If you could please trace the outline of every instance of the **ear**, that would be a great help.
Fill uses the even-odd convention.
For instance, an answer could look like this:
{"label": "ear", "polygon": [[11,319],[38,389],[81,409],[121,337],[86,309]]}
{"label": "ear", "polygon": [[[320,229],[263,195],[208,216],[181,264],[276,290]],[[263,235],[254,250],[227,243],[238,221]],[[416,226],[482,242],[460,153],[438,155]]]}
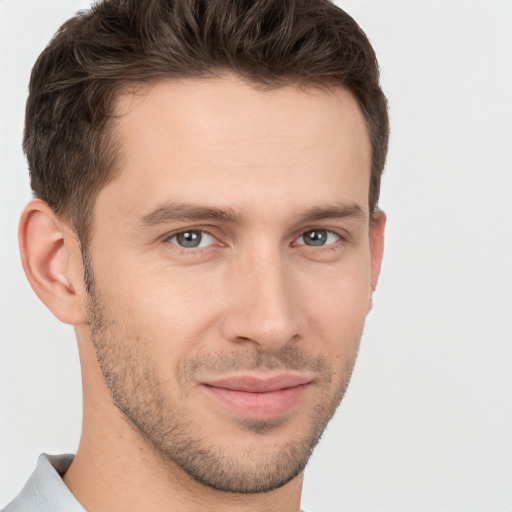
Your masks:
{"label": "ear", "polygon": [[76,325],[83,324],[86,320],[83,308],[83,300],[84,289],[81,256],[78,240],[69,226],[42,200],[36,199],[28,203],[21,215],[19,226],[18,236],[22,262],[24,270],[29,281],[36,294],[58,319],[67,324]]}
{"label": "ear", "polygon": [[380,210],[377,210],[372,221],[370,228],[371,265],[371,275],[372,291],[376,289],[380,273],[384,249],[384,239],[386,220],[386,216],[384,212]]}

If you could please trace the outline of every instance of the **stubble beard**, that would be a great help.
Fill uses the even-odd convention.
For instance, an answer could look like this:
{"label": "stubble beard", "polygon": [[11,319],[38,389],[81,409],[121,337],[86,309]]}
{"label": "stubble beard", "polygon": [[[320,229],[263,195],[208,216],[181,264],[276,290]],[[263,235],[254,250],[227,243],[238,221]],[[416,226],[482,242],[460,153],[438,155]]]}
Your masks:
{"label": "stubble beard", "polygon": [[[357,348],[341,375],[336,375],[323,357],[311,357],[295,347],[286,346],[277,354],[246,353],[212,354],[206,357],[185,359],[180,365],[178,378],[187,379],[200,369],[209,368],[217,371],[243,370],[250,371],[258,368],[313,371],[317,377],[317,384],[323,385],[324,391],[311,413],[309,426],[299,439],[291,441],[275,450],[259,451],[258,440],[280,428],[286,419],[246,419],[237,423],[240,428],[255,437],[254,446],[233,454],[207,441],[208,426],[195,423],[187,414],[186,407],[181,406],[167,393],[156,372],[146,343],[134,332],[127,332],[107,311],[106,304],[99,299],[91,279],[89,283],[89,308],[88,323],[100,368],[115,405],[119,408],[129,423],[153,448],[157,456],[172,467],[179,467],[197,482],[220,491],[235,493],[266,493],[288,483],[303,471],[315,447],[342,399],[348,385],[357,354]],[[335,386],[329,386],[332,379],[338,379]],[[359,344],[359,338],[354,343]]]}

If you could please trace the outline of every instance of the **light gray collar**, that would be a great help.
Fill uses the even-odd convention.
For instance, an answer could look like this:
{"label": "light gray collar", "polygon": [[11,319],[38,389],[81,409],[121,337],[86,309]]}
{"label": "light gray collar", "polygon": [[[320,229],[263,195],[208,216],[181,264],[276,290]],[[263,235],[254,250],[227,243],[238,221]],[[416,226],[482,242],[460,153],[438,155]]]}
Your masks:
{"label": "light gray collar", "polygon": [[66,486],[61,477],[68,469],[73,459],[74,455],[53,455],[42,454],[39,458],[36,468],[19,495],[5,508],[3,512],[86,512]]}

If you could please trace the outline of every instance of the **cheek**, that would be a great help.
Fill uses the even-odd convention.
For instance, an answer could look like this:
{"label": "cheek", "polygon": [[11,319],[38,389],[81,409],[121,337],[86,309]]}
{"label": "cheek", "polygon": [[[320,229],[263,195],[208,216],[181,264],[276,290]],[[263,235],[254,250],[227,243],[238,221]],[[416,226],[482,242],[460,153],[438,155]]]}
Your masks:
{"label": "cheek", "polygon": [[320,346],[325,350],[327,346],[332,353],[343,357],[357,350],[371,299],[371,277],[369,263],[355,267],[339,269],[337,272],[333,272],[321,279],[317,276],[312,280],[307,281],[311,284],[304,288],[301,297],[301,301],[304,305],[304,311],[307,316],[309,335],[312,340],[319,339]]}
{"label": "cheek", "polygon": [[307,301],[311,304],[321,305],[321,309],[327,310],[336,317],[352,318],[356,319],[362,315],[364,317],[371,294],[371,267],[369,255],[356,253],[347,261],[332,265],[320,266],[309,271],[302,271],[299,280],[299,285],[303,292],[303,300],[314,297],[315,301]]}
{"label": "cheek", "polygon": [[122,324],[130,337],[136,337],[147,346],[157,361],[168,368],[179,364],[180,359],[200,349],[211,335],[212,325],[218,315],[218,300],[216,300],[214,275],[209,281],[204,279],[197,273],[176,271],[142,272],[138,273],[131,269],[128,274],[132,277],[130,282],[124,281],[116,284],[111,280],[109,298],[110,309],[118,322]]}
{"label": "cheek", "polygon": [[[214,350],[223,342],[220,338],[219,321],[229,310],[232,297],[237,295],[235,290],[229,290],[230,286],[239,286],[239,280],[229,279],[229,269],[224,265],[206,268],[200,265],[188,268],[176,268],[156,266],[149,270],[144,267],[136,266],[133,261],[114,268],[100,268],[97,277],[99,292],[108,299],[108,308],[128,336],[137,338],[146,345],[157,361],[167,368],[177,366],[182,358],[190,356],[197,352]],[[298,317],[303,339],[310,349],[322,352],[328,351],[331,356],[345,358],[356,349],[367,312],[371,295],[371,286],[369,258],[359,254],[340,265],[315,265],[308,267],[297,265],[289,272],[285,286],[290,287],[291,305],[294,314]]]}

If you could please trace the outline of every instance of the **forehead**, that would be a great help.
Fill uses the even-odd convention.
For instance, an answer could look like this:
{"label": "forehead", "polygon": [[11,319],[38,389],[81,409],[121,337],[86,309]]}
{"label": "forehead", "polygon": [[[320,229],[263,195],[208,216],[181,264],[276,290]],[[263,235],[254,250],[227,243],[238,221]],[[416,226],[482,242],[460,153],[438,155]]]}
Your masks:
{"label": "forehead", "polygon": [[117,198],[123,197],[126,207],[142,212],[152,202],[176,200],[237,209],[259,204],[259,210],[265,209],[271,202],[294,209],[312,206],[298,203],[305,200],[359,202],[366,211],[371,161],[371,149],[365,121],[357,102],[348,91],[340,87],[328,89],[287,87],[270,90],[258,89],[233,76],[219,78],[160,81],[136,92],[123,94],[118,98],[113,133],[121,149],[121,173],[101,192],[99,197],[115,193]]}

